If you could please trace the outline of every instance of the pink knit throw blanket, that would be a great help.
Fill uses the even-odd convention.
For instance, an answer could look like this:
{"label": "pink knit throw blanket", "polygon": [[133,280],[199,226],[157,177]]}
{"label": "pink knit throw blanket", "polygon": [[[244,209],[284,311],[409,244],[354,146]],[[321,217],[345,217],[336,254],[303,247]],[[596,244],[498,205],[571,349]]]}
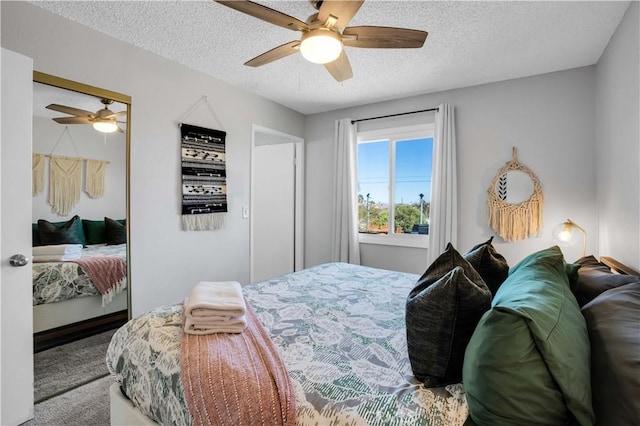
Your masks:
{"label": "pink knit throw blanket", "polygon": [[205,335],[193,335],[182,332],[181,349],[181,374],[187,405],[194,425],[296,425],[295,395],[289,376],[276,348],[254,311],[247,302],[246,309],[247,328],[240,334],[216,333]]}
{"label": "pink knit throw blanket", "polygon": [[120,291],[123,281],[126,276],[127,272],[126,264],[124,260],[118,257],[89,257],[72,260],[79,265],[94,284],[98,290],[103,296],[103,301],[106,296],[107,302],[111,300],[116,293]]}

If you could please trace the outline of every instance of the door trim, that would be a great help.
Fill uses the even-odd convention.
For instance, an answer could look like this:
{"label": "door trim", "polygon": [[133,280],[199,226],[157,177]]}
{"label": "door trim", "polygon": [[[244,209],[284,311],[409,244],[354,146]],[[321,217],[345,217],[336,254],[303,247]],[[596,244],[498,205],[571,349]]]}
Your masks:
{"label": "door trim", "polygon": [[293,143],[295,151],[294,215],[294,272],[304,268],[304,139],[300,137],[289,134],[255,124],[252,124],[252,130],[250,164],[250,203],[249,210],[250,230],[249,234],[250,244],[249,242],[250,250],[249,256],[250,260],[250,282],[254,283],[254,261],[255,257],[253,235],[254,237],[254,229],[253,212],[252,208],[254,204],[254,171],[256,139],[258,134],[284,139],[284,141],[275,143]]}

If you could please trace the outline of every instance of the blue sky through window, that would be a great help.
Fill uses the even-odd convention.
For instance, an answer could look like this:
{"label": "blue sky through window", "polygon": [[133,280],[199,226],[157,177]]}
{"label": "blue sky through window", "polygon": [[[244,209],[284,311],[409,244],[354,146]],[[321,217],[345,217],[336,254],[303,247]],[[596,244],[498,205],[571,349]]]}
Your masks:
{"label": "blue sky through window", "polygon": [[[432,150],[433,138],[421,138],[423,139],[400,140],[396,141],[395,190],[395,203],[419,203],[419,193],[423,193],[425,202],[430,200],[430,192],[432,168]],[[385,141],[364,143],[358,144],[358,193],[366,197],[366,193],[370,193],[371,200],[377,203],[387,203],[389,198],[389,142]]]}

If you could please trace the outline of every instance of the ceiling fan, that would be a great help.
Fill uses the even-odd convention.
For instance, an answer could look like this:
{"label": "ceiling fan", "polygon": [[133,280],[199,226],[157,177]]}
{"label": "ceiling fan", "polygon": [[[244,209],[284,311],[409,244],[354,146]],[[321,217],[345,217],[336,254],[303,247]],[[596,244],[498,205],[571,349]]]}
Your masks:
{"label": "ceiling fan", "polygon": [[117,123],[116,118],[126,115],[126,111],[122,111],[115,113],[108,109],[108,105],[112,104],[113,100],[103,98],[99,101],[104,104],[104,108],[94,112],[89,111],[67,106],[55,104],[51,104],[45,107],[48,109],[72,115],[74,117],[65,117],[53,118],[54,121],[61,124],[92,124],[95,130],[105,133],[111,133],[116,131],[123,133],[122,128]]}
{"label": "ceiling fan", "polygon": [[319,11],[312,15],[304,22],[278,11],[248,0],[214,0],[217,2],[231,8],[275,25],[295,31],[303,32],[300,40],[289,42],[268,51],[248,61],[244,65],[255,67],[261,66],[300,51],[304,58],[312,62],[322,64],[339,83],[353,76],[351,65],[343,47],[372,48],[422,48],[428,34],[424,31],[401,28],[374,26],[346,27],[365,1],[363,0],[342,1],[334,0],[308,0]]}

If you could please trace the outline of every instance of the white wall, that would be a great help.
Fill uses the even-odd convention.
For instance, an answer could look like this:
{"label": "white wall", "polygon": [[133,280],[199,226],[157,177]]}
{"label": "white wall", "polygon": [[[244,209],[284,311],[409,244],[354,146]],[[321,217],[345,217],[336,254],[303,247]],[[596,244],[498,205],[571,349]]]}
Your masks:
{"label": "white wall", "polygon": [[49,183],[49,159],[45,161],[44,182],[44,191],[33,197],[32,219],[34,223],[39,219],[44,219],[55,222],[66,220],[77,214],[83,219],[102,220],[105,216],[115,219],[121,219],[126,217],[126,139],[123,133],[102,134],[87,125],[68,125],[68,133],[63,134],[65,126],[58,124],[49,118],[33,117],[33,153],[49,154],[109,161],[105,173],[105,188],[104,195],[99,198],[90,198],[85,191],[85,165],[82,166],[82,180],[80,200],[68,216],[59,216],[51,211],[51,207],[47,202]]}
{"label": "white wall", "polygon": [[[354,119],[424,109],[446,103],[455,105],[458,148],[459,215],[458,250],[463,251],[495,234],[487,224],[486,202],[487,188],[498,169],[511,159],[511,146],[517,146],[519,161],[533,170],[540,180],[545,198],[543,231],[540,237],[509,244],[496,237],[494,244],[512,265],[531,252],[553,245],[551,233],[554,226],[568,218],[584,227],[589,233],[587,245],[590,253],[597,252],[595,173],[595,90],[595,73],[594,66],[576,69],[408,98],[308,116],[305,120],[305,137],[307,153],[306,252],[305,257],[307,266],[330,261],[330,235],[332,199],[332,175],[326,171],[332,169],[334,120],[346,117]],[[425,272],[426,249],[404,249],[376,247],[361,245],[363,263],[368,265],[418,273]],[[564,249],[566,259],[573,261],[581,255],[581,246]],[[428,113],[401,118],[404,125],[413,120],[433,120]],[[385,125],[396,125],[396,119],[385,119]]]}
{"label": "white wall", "polygon": [[[132,306],[134,317],[155,306],[182,301],[193,284],[200,280],[237,280],[244,283],[249,282],[249,222],[241,217],[241,205],[249,205],[251,128],[253,123],[302,137],[304,122],[301,114],[153,54],[121,42],[24,2],[1,2],[1,45],[33,58],[35,70],[126,94],[132,96],[130,206]],[[182,232],[180,215],[180,158],[178,121],[203,95],[207,96],[227,133],[229,209],[226,226],[215,232]],[[185,121],[202,126],[219,127],[204,105]]]}
{"label": "white wall", "polygon": [[640,66],[640,4],[632,1],[630,6],[596,66],[596,88],[597,110],[596,117],[597,187],[599,214],[598,220],[599,224],[600,254],[614,257],[626,264],[640,270],[640,118]]}

